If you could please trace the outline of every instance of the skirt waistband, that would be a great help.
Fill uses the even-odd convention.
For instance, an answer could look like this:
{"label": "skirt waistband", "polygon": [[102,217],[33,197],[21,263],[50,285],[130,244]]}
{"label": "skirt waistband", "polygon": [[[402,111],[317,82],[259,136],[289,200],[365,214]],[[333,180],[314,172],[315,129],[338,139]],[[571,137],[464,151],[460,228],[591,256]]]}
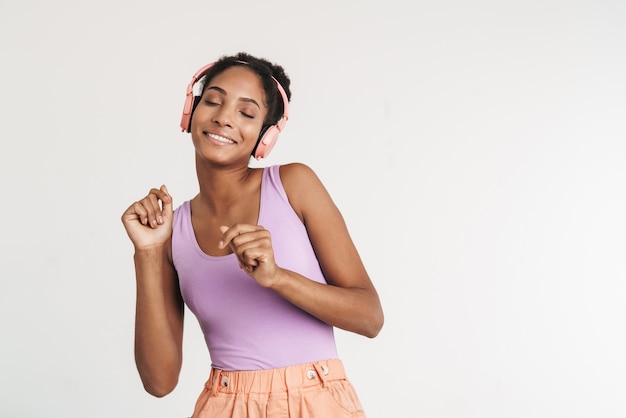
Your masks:
{"label": "skirt waistband", "polygon": [[239,371],[226,371],[214,368],[211,371],[209,379],[206,383],[206,388],[213,393],[264,393],[283,392],[300,388],[322,385],[328,381],[346,379],[345,369],[341,360],[337,359],[330,359],[321,361],[296,365],[280,368],[265,370]]}

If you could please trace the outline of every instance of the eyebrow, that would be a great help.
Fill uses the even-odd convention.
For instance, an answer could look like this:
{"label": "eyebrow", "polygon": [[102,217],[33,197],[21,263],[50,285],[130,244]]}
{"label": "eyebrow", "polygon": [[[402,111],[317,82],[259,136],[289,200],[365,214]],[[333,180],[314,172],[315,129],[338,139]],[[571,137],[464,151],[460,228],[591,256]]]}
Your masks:
{"label": "eyebrow", "polygon": [[[255,105],[260,109],[261,109],[261,107],[255,99],[244,97],[242,97],[238,100],[245,102],[251,103]],[[214,90],[224,95],[227,95],[227,92],[223,89],[219,87],[215,86],[210,86],[205,89],[207,90]]]}

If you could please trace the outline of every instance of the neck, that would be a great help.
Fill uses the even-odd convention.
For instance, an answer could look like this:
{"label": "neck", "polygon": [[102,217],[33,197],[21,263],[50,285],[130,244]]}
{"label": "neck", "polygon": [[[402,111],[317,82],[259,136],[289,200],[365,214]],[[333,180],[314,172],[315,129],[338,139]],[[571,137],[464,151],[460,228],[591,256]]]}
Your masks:
{"label": "neck", "polygon": [[230,210],[234,206],[241,203],[242,199],[247,195],[246,191],[250,185],[250,175],[253,170],[246,165],[231,167],[210,165],[196,157],[196,169],[199,186],[199,194],[194,198],[206,206],[215,214],[224,213]]}

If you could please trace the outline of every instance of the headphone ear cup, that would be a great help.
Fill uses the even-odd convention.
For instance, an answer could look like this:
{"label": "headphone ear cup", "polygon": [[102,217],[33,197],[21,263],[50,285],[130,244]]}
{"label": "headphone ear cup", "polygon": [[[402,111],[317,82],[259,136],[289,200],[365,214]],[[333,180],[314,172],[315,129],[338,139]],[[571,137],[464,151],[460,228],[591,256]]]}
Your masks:
{"label": "headphone ear cup", "polygon": [[200,96],[194,96],[193,106],[192,109],[191,113],[188,118],[188,125],[186,132],[191,132],[191,124],[193,116],[193,113],[200,102],[201,98]]}
{"label": "headphone ear cup", "polygon": [[180,126],[183,132],[188,132],[190,131],[192,108],[193,110],[193,102],[194,100],[192,96],[187,96],[185,101],[183,113],[181,119]]}
{"label": "headphone ear cup", "polygon": [[187,96],[182,116],[180,125],[183,132],[189,133],[191,129],[191,121],[193,114],[193,112],[201,100],[201,96]]}
{"label": "headphone ear cup", "polygon": [[278,138],[280,131],[277,126],[273,125],[265,125],[262,129],[254,151],[253,150],[253,155],[256,159],[265,158],[270,152],[273,148]]}

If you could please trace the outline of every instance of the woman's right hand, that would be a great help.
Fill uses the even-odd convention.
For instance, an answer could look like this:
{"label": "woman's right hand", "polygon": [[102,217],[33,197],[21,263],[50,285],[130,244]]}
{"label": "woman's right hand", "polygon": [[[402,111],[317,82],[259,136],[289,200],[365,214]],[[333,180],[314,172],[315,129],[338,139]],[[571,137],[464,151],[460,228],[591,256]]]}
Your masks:
{"label": "woman's right hand", "polygon": [[163,185],[158,189],[152,188],[147,196],[129,206],[123,214],[121,219],[128,235],[136,249],[147,249],[152,247],[164,245],[170,239],[172,232],[173,210],[172,198],[169,194],[165,185]]}

